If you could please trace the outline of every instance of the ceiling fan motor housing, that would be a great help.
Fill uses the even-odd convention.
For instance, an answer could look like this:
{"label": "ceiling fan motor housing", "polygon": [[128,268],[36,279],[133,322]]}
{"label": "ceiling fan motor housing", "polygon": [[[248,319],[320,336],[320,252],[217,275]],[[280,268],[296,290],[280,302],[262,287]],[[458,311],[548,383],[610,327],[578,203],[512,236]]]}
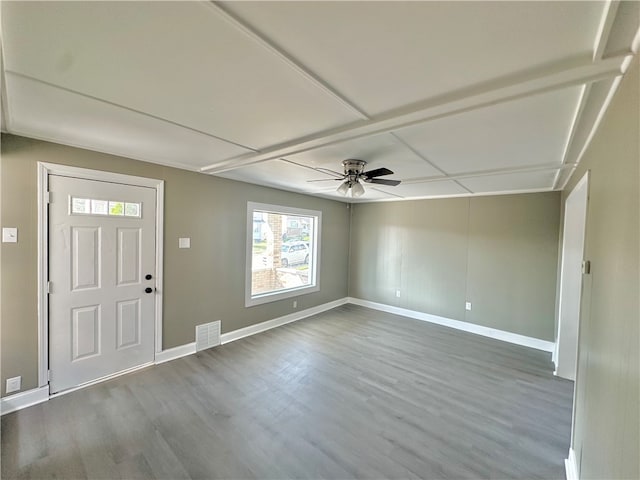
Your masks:
{"label": "ceiling fan motor housing", "polygon": [[357,178],[359,176],[363,173],[366,162],[362,160],[354,159],[347,159],[342,162],[344,169],[345,175],[353,175]]}

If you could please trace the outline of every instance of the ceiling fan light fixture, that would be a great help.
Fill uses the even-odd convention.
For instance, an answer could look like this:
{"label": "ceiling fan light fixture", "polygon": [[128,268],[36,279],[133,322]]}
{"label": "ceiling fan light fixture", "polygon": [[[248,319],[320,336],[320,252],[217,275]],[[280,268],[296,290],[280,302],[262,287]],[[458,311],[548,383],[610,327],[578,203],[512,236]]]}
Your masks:
{"label": "ceiling fan light fixture", "polygon": [[354,182],[351,188],[353,197],[358,197],[362,196],[365,192],[365,190],[363,186],[357,181],[355,182]]}
{"label": "ceiling fan light fixture", "polygon": [[350,187],[349,184],[348,180],[347,182],[342,183],[337,189],[337,193],[338,192],[343,195],[346,195]]}

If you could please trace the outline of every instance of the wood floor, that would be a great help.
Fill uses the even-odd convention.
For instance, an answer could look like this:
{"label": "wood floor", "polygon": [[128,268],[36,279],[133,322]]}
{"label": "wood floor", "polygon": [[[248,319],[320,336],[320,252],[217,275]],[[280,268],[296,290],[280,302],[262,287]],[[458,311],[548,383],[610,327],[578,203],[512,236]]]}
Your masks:
{"label": "wood floor", "polygon": [[563,460],[568,453],[573,383],[553,377],[550,354],[352,305],[346,305],[317,316],[59,397],[1,418],[2,478],[167,478],[331,478],[453,478],[564,478]]}

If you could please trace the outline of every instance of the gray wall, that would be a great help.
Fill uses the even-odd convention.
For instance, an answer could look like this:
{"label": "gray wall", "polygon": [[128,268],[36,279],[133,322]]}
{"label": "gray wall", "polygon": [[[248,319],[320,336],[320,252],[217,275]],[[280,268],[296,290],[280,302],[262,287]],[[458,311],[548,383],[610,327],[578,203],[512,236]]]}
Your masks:
{"label": "gray wall", "polygon": [[602,123],[584,157],[563,193],[563,202],[587,170],[591,171],[584,257],[592,262],[591,276],[584,276],[583,296],[580,324],[574,445],[581,479],[640,478],[640,396],[639,392],[640,370],[639,346],[640,304],[639,261],[640,239],[640,181],[639,177],[640,147],[640,82],[637,57],[622,82]]}
{"label": "gray wall", "polygon": [[[349,211],[346,204],[243,183],[75,148],[9,135],[2,135],[1,182],[1,222],[3,226],[16,226],[19,230],[19,244],[1,244],[1,358],[1,385],[4,392],[7,377],[23,376],[23,391],[37,386],[37,241],[36,162],[43,161],[161,179],[165,180],[164,319],[163,328],[163,347],[169,348],[194,341],[194,325],[222,319],[222,331],[227,332],[294,312],[291,299],[248,308],[244,308],[246,205],[247,200],[321,210],[323,214],[320,278],[321,291],[297,297],[298,311],[347,296],[349,221]],[[177,249],[177,243],[180,236],[191,237],[191,249]]]}
{"label": "gray wall", "polygon": [[[556,192],[551,193],[362,204],[354,206],[352,218],[349,292],[350,296],[459,320],[546,340],[554,341],[554,317],[560,194]],[[465,301],[472,301],[472,311],[465,311]],[[395,296],[396,288],[401,290],[401,298]]]}

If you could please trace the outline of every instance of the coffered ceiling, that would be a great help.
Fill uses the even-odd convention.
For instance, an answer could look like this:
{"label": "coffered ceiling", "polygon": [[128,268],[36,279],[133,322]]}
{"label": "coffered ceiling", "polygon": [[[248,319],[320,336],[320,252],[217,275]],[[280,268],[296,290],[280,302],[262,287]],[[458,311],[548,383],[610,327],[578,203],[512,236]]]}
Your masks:
{"label": "coffered ceiling", "polygon": [[[640,41],[638,34],[640,3],[633,1],[467,2],[2,2],[2,125],[3,131],[253,183],[347,201],[374,201],[561,189],[584,151]],[[365,185],[366,194],[356,200],[336,193],[342,159],[365,159],[368,169],[388,167],[402,183],[398,186]]]}

